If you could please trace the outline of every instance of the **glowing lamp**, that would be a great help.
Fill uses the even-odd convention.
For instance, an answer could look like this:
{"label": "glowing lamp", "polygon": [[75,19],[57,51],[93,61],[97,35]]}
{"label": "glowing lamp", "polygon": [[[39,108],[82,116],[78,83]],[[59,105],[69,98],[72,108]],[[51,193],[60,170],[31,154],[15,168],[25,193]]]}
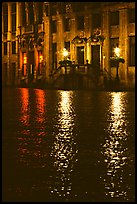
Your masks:
{"label": "glowing lamp", "polygon": [[68,56],[68,52],[65,47],[63,50],[63,56],[66,57]]}
{"label": "glowing lamp", "polygon": [[117,48],[114,48],[115,55],[118,57],[120,57],[120,48],[116,47]]}
{"label": "glowing lamp", "polygon": [[42,63],[43,59],[43,55],[40,55],[39,58],[39,62]]}
{"label": "glowing lamp", "polygon": [[27,64],[27,58],[28,57],[24,56],[24,64]]}

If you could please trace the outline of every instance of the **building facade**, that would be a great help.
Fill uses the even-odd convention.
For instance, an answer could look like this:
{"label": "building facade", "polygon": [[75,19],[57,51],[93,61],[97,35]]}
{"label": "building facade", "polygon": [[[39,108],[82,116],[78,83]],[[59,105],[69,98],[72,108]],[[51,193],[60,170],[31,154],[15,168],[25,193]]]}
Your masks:
{"label": "building facade", "polygon": [[59,67],[59,62],[64,59],[63,51],[64,47],[68,52],[68,58],[80,65],[86,64],[87,61],[95,67],[94,69],[99,69],[106,75],[115,78],[116,74],[116,67],[110,63],[110,58],[114,56],[114,47],[120,47],[120,57],[124,58],[125,63],[119,63],[119,77],[122,84],[126,87],[134,87],[135,83],[135,2],[86,2],[87,3],[81,2],[3,2],[2,5],[2,82],[3,86],[17,85],[34,83],[38,81],[42,81],[49,84],[51,80],[51,73]]}

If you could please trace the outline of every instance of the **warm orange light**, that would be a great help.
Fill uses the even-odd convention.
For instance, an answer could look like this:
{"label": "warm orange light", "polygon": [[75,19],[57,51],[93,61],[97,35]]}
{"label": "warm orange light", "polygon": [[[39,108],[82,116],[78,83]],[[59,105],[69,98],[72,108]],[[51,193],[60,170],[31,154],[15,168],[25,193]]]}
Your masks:
{"label": "warm orange light", "polygon": [[65,47],[63,50],[63,56],[66,57],[68,56],[68,52]]}
{"label": "warm orange light", "polygon": [[24,56],[24,64],[27,64],[27,58],[28,57]]}
{"label": "warm orange light", "polygon": [[39,58],[39,62],[42,63],[43,59],[43,55],[40,55]]}
{"label": "warm orange light", "polygon": [[118,57],[120,57],[120,49],[121,48],[117,47],[115,48],[114,49],[115,55]]}

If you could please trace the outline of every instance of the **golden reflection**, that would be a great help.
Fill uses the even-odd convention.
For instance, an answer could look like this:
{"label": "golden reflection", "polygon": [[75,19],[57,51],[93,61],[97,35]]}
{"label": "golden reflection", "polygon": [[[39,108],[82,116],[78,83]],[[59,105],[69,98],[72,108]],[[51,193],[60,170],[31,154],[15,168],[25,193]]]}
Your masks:
{"label": "golden reflection", "polygon": [[105,161],[107,165],[107,174],[104,179],[104,182],[106,191],[106,195],[109,196],[116,198],[122,198],[126,199],[127,193],[125,190],[124,192],[122,188],[123,178],[123,166],[127,164],[127,152],[128,148],[126,147],[127,133],[126,129],[127,123],[125,112],[126,103],[124,100],[124,93],[120,92],[115,92],[117,93],[111,93],[111,105],[109,111],[108,109],[109,124],[106,130],[108,132],[109,138],[107,135],[106,141],[104,145],[104,149],[103,153],[105,156]]}
{"label": "golden reflection", "polygon": [[36,119],[38,123],[42,123],[44,120],[45,106],[45,95],[43,90],[37,90],[39,89],[35,90],[36,100]]}
{"label": "golden reflection", "polygon": [[[29,89],[23,88],[19,90],[21,90],[21,103],[20,130],[18,138],[18,148],[17,161],[23,165],[28,166],[33,166],[34,168],[38,167],[43,168],[46,166],[45,159],[45,157],[48,155],[44,152],[47,150],[43,149],[42,150],[43,142],[43,137],[47,134],[45,131],[44,121],[45,105],[44,91],[42,90],[33,90],[33,92],[29,94]],[[31,100],[34,95],[36,96],[35,100]]]}
{"label": "golden reflection", "polygon": [[28,124],[29,120],[29,113],[28,115],[29,109],[29,90],[25,88],[22,88],[21,91],[21,116],[20,120],[24,125]]}
{"label": "golden reflection", "polygon": [[56,181],[52,187],[50,188],[52,194],[56,194],[61,197],[66,197],[66,201],[67,200],[67,196],[69,196],[71,192],[72,188],[71,173],[73,170],[74,164],[77,160],[76,159],[76,152],[77,154],[78,150],[76,150],[76,144],[74,141],[73,135],[74,125],[75,114],[72,103],[73,99],[73,92],[69,91],[59,91],[58,116],[58,122],[57,127],[58,131],[56,135],[55,136],[55,140],[51,155],[54,159],[54,166],[56,170]]}

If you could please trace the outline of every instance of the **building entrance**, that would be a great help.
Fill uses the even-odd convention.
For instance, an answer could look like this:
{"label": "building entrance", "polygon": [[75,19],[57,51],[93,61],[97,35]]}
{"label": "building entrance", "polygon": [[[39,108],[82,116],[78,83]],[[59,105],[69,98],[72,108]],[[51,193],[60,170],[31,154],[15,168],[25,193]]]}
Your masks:
{"label": "building entrance", "polygon": [[94,67],[98,69],[100,69],[100,45],[91,45],[91,56],[93,68]]}
{"label": "building entrance", "polygon": [[32,51],[28,53],[28,82],[32,82],[34,78],[34,51]]}
{"label": "building entrance", "polygon": [[79,65],[83,65],[84,63],[84,46],[78,46],[77,49],[77,60]]}

